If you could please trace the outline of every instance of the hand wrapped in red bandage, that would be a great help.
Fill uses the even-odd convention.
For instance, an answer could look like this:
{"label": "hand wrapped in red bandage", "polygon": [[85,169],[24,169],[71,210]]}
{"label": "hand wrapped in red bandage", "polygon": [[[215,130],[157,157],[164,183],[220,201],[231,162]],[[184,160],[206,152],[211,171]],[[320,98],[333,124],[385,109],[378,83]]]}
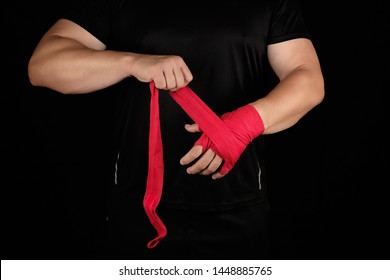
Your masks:
{"label": "hand wrapped in red bandage", "polygon": [[[215,179],[223,177],[233,168],[240,156],[247,146],[253,139],[262,134],[265,128],[261,117],[257,111],[253,106],[248,104],[234,111],[226,113],[221,116],[222,123],[220,125],[219,129],[207,129],[206,127],[198,128],[195,125],[191,126],[187,126],[187,130],[191,132],[202,131],[202,136],[195,142],[194,146],[181,160],[181,164],[188,164],[198,158],[197,162],[186,170],[191,174],[197,174],[208,175],[214,173],[212,177]],[[199,158],[202,153],[203,155]]]}
{"label": "hand wrapped in red bandage", "polygon": [[[181,164],[188,164],[199,157],[204,152],[194,165],[188,168],[188,172],[193,174],[198,173],[206,175],[215,173],[211,176],[215,179],[220,178],[227,174],[234,165],[246,147],[254,138],[263,133],[264,129],[263,121],[255,108],[250,105],[243,106],[236,110],[225,114],[220,118],[188,87],[184,87],[177,91],[170,92],[171,97],[182,107],[195,122],[195,125],[189,126],[188,131],[196,132],[200,131],[197,127],[199,124],[202,128],[203,134],[192,149],[181,160]],[[163,150],[160,126],[158,98],[159,92],[152,81],[150,85],[151,96],[150,113],[149,156],[148,174],[145,194],[143,204],[147,215],[154,228],[157,230],[158,236],[147,243],[148,248],[154,248],[167,235],[167,229],[157,214],[156,209],[159,203],[162,193],[164,173]],[[214,172],[223,164],[218,173]]]}

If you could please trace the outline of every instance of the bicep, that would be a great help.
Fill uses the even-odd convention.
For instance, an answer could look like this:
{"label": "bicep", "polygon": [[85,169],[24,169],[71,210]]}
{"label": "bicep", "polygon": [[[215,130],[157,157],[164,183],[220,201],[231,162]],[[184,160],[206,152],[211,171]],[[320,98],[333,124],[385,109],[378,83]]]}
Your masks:
{"label": "bicep", "polygon": [[316,51],[312,43],[309,39],[303,38],[299,38],[277,43],[268,45],[268,58],[271,66],[278,78],[282,80],[293,71],[299,68],[303,68],[315,70],[319,70],[320,67]]}
{"label": "bicep", "polygon": [[98,39],[85,29],[79,25],[69,20],[65,19],[59,19],[45,34],[40,42],[42,43],[54,37],[59,37],[71,39],[91,49],[98,50],[102,50],[106,49],[105,44]]}

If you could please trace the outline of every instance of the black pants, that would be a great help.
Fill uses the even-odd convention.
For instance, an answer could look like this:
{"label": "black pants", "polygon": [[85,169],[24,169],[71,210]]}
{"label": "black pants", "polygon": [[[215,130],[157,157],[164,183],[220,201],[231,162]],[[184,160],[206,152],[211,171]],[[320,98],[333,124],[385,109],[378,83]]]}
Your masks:
{"label": "black pants", "polygon": [[263,203],[224,211],[193,211],[163,208],[159,206],[157,212],[167,228],[167,235],[155,248],[147,249],[147,242],[156,237],[157,233],[150,223],[141,205],[133,205],[129,202],[119,199],[111,202],[110,210],[107,225],[107,259],[196,259],[200,260],[225,259],[237,260],[244,259],[270,259],[269,214],[269,207],[267,203]]}

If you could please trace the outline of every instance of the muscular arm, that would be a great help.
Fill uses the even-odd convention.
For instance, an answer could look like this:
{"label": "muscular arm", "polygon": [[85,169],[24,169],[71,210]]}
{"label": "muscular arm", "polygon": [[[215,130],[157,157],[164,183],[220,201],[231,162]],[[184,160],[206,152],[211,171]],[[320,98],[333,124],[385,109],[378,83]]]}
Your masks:
{"label": "muscular arm", "polygon": [[297,122],[308,112],[322,101],[324,97],[324,82],[318,58],[314,48],[310,40],[304,39],[296,39],[268,46],[268,55],[271,66],[280,80],[280,82],[267,96],[250,104],[256,108],[263,120],[265,127],[264,134],[271,134],[281,131],[290,127]]}
{"label": "muscular arm", "polygon": [[143,82],[155,81],[156,87],[169,90],[175,90],[188,84],[192,79],[192,74],[182,59],[177,56],[158,56],[106,50],[106,46],[86,30],[69,20],[61,19],[52,26],[42,38],[31,56],[28,67],[29,80],[33,85],[47,87],[65,94],[89,93],[112,85],[128,77],[133,76]]}
{"label": "muscular arm", "polygon": [[[311,41],[306,39],[296,39],[268,46],[268,55],[271,66],[280,80],[278,84],[267,96],[256,101],[250,104],[254,107],[260,115],[265,129],[262,134],[272,134],[286,129],[292,126],[296,123],[307,113],[322,101],[324,97],[324,82],[320,66],[317,55]],[[219,172],[214,173],[220,166],[223,159],[212,150],[202,151],[202,146],[196,145],[180,160],[181,164],[186,165],[191,163],[196,160],[194,164],[187,168],[187,172],[191,174],[197,174],[208,175],[212,174],[212,178],[217,179],[224,177]],[[185,126],[189,132],[199,132],[197,124]],[[205,153],[199,157],[203,152]]]}

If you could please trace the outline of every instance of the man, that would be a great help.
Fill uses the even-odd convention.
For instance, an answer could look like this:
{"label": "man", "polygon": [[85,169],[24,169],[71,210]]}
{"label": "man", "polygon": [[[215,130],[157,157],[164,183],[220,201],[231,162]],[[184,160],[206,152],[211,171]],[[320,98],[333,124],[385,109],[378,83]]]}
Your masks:
{"label": "man", "polygon": [[[30,80],[33,85],[47,87],[65,94],[86,94],[105,89],[112,91],[116,99],[115,156],[113,180],[108,217],[108,248],[113,258],[256,258],[267,258],[269,254],[268,220],[269,207],[264,185],[264,172],[261,135],[276,133],[291,127],[313,108],[321,102],[324,96],[324,83],[318,58],[297,3],[292,0],[265,0],[255,4],[248,1],[228,1],[214,9],[195,4],[178,7],[167,3],[150,6],[130,1],[97,0],[82,2],[67,10],[42,38],[32,55],[29,65]],[[158,95],[164,166],[160,183],[164,185],[160,193],[152,193],[154,208],[150,210],[146,187],[152,168],[148,150],[155,148],[149,141],[150,117],[154,109],[150,109],[153,93]],[[184,98],[194,95],[218,116],[226,135],[198,125],[175,98],[175,92]],[[270,89],[266,79],[271,68],[281,81]],[[158,230],[157,242],[151,246],[150,242]]]}

